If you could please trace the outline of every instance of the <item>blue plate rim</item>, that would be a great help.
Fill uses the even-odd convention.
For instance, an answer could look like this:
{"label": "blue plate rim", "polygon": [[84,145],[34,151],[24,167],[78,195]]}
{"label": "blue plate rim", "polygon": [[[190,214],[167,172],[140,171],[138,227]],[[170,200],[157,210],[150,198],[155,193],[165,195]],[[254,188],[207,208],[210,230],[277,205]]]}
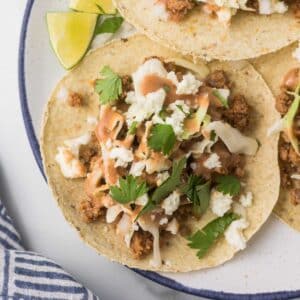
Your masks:
{"label": "blue plate rim", "polygon": [[[31,116],[29,111],[26,87],[25,78],[25,61],[26,41],[28,25],[35,0],[27,0],[26,6],[24,14],[19,42],[18,67],[18,78],[20,101],[22,115],[26,132],[33,154],[42,176],[46,179],[43,169],[43,166],[38,139],[35,134]],[[145,271],[136,269],[132,269],[133,271],[146,278],[159,284],[178,291],[196,296],[219,300],[247,300],[251,299],[256,300],[276,300],[293,299],[300,296],[300,290],[294,291],[286,291],[270,293],[242,294],[229,293],[213,291],[214,290],[199,289],[188,287],[172,279],[166,277],[154,272]]]}

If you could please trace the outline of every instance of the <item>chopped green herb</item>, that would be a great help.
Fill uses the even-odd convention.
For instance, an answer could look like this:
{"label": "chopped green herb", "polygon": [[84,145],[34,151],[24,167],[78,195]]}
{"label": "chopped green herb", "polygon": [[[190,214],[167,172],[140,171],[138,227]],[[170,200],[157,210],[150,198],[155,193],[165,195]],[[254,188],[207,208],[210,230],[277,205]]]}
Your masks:
{"label": "chopped green herb", "polygon": [[118,16],[114,16],[112,17],[107,18],[103,20],[101,19],[103,18],[99,18],[95,31],[95,33],[96,35],[106,33],[115,33],[121,26],[124,20],[122,17]]}
{"label": "chopped green herb", "polygon": [[173,164],[172,173],[170,177],[158,187],[155,190],[150,198],[148,202],[137,216],[136,220],[141,216],[150,211],[154,209],[156,206],[158,204],[166,197],[177,188],[180,184],[180,179],[181,175],[186,163],[186,158],[182,158],[179,162],[176,162]]}
{"label": "chopped green herb", "polygon": [[170,153],[174,146],[176,141],[176,136],[174,132],[173,128],[171,125],[163,124],[155,124],[151,129],[150,136],[148,140],[148,144],[150,148],[156,151],[160,151],[164,153],[163,154],[167,155]]}
{"label": "chopped green herb", "polygon": [[216,139],[216,133],[213,129],[210,134],[210,139],[211,141],[215,141]]}
{"label": "chopped green herb", "polygon": [[130,135],[134,135],[136,133],[137,129],[138,122],[134,121],[131,125],[128,130],[128,134]]}
{"label": "chopped green herb", "polygon": [[231,196],[235,196],[239,194],[241,188],[241,184],[239,179],[236,176],[232,175],[219,175],[221,176],[217,176],[216,180],[217,184],[216,189],[224,194],[228,194]]}
{"label": "chopped green herb", "polygon": [[147,186],[145,182],[139,184],[136,178],[131,175],[130,175],[125,178],[126,179],[122,178],[119,180],[119,188],[118,186],[114,186],[110,187],[110,193],[113,199],[122,204],[124,204],[129,203],[134,201],[138,198],[144,195],[148,190]]}
{"label": "chopped green herb", "polygon": [[122,92],[122,81],[120,77],[115,73],[113,72],[109,66],[104,66],[100,73],[100,74],[103,78],[104,79],[99,79],[96,81],[95,90],[99,95],[99,99],[101,104],[108,104],[118,99]]}
{"label": "chopped green herb", "polygon": [[236,214],[232,213],[228,213],[221,217],[220,217],[207,224],[204,228],[198,231],[188,238],[189,243],[189,247],[193,249],[197,249],[197,255],[199,259],[203,258],[212,245],[216,242],[217,239],[223,235],[225,231],[231,223],[239,218]]}
{"label": "chopped green herb", "polygon": [[148,212],[152,211],[156,206],[154,202],[153,204],[153,201],[150,199],[148,202],[139,213],[136,218],[135,221],[139,219],[140,217]]}
{"label": "chopped green herb", "polygon": [[195,175],[191,175],[188,180],[187,185],[186,183],[182,189],[182,191],[193,204],[193,213],[197,216],[199,216],[203,214],[207,209],[209,205],[210,199],[210,181],[205,182],[205,180],[204,179],[200,177]]}
{"label": "chopped green herb", "polygon": [[151,199],[155,204],[159,204],[161,200],[162,200],[166,197],[177,188],[180,184],[180,180],[182,172],[185,166],[187,159],[183,158],[179,161],[174,163],[172,168],[172,172],[171,176],[158,187],[156,189],[152,195]]}

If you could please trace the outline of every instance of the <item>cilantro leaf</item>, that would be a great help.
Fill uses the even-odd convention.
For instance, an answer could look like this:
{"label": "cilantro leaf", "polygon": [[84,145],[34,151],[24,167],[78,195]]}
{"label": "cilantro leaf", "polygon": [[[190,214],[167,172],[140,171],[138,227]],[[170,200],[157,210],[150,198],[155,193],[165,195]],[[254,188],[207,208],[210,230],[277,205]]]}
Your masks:
{"label": "cilantro leaf", "polygon": [[139,122],[136,121],[132,122],[132,123],[128,130],[128,134],[130,135],[134,135],[136,132],[138,123]]}
{"label": "cilantro leaf", "polygon": [[197,216],[199,216],[204,213],[207,209],[209,205],[210,199],[210,181],[205,182],[202,178],[195,175],[191,175],[188,180],[187,184],[182,188],[182,192],[186,194],[187,198],[193,203],[193,213]]}
{"label": "cilantro leaf", "polygon": [[177,188],[180,184],[180,179],[181,175],[186,163],[187,158],[182,158],[179,162],[175,162],[173,165],[172,172],[171,176],[157,188],[155,190],[150,198],[148,202],[140,212],[136,218],[136,220],[141,216],[148,212],[153,210],[156,206],[162,200],[166,197]]}
{"label": "cilantro leaf", "polygon": [[168,155],[174,146],[176,141],[176,137],[172,126],[171,125],[163,124],[157,124],[152,127],[148,141],[148,144],[150,148],[156,151],[162,151],[164,155]]}
{"label": "cilantro leaf", "polygon": [[232,213],[228,213],[221,217],[217,218],[206,225],[203,229],[199,230],[187,239],[189,240],[188,246],[193,249],[197,249],[197,255],[199,259],[203,258],[206,254],[209,249],[215,242],[225,231],[230,224],[235,220],[239,218],[236,214]]}
{"label": "cilantro leaf", "polygon": [[126,179],[122,178],[119,180],[119,188],[118,186],[114,186],[110,187],[110,193],[113,199],[122,204],[124,204],[129,203],[134,201],[138,198],[144,195],[148,190],[146,183],[144,182],[140,184],[138,183],[136,178],[131,175],[130,175],[125,178]]}
{"label": "cilantro leaf", "polygon": [[183,158],[179,161],[174,163],[172,168],[172,172],[171,176],[158,187],[156,189],[152,195],[151,199],[155,204],[159,204],[161,200],[162,200],[166,197],[177,188],[180,184],[180,178],[183,170],[185,166],[187,159]]}
{"label": "cilantro leaf", "polygon": [[109,66],[104,66],[100,73],[100,75],[104,78],[96,80],[95,90],[99,95],[100,103],[103,104],[107,104],[112,102],[118,99],[122,92],[122,81],[120,77],[115,73],[113,71]]}
{"label": "cilantro leaf", "polygon": [[118,16],[112,16],[114,17],[107,18],[102,21],[102,20],[98,21],[95,31],[95,33],[96,35],[106,33],[115,33],[121,26],[124,20],[122,17]]}
{"label": "cilantro leaf", "polygon": [[237,196],[239,193],[241,188],[241,184],[240,181],[236,176],[232,175],[219,175],[221,176],[217,176],[216,180],[217,184],[216,189],[224,194],[228,194],[231,196]]}

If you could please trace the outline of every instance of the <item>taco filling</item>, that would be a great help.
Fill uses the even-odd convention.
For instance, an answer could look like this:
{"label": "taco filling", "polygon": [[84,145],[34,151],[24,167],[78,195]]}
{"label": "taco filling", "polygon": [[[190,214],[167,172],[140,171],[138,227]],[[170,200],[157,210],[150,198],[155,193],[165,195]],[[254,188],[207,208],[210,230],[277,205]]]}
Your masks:
{"label": "taco filling", "polygon": [[179,22],[185,18],[191,11],[196,9],[197,7],[207,14],[217,17],[220,22],[228,23],[233,15],[235,15],[238,9],[249,11],[263,15],[268,15],[277,13],[282,14],[286,13],[290,7],[294,11],[295,17],[300,18],[300,4],[299,0],[287,0],[283,1],[273,0],[249,0],[237,1],[201,0],[154,0],[154,11],[161,19]]}
{"label": "taco filling", "polygon": [[290,199],[292,204],[296,205],[300,204],[300,155],[299,148],[300,126],[300,115],[299,111],[300,97],[300,68],[294,68],[286,74],[280,87],[281,91],[276,100],[276,108],[282,116],[282,119],[274,124],[269,133],[271,134],[275,132],[281,131],[279,146],[279,155],[281,174],[281,184],[283,188],[289,192]]}
{"label": "taco filling", "polygon": [[[95,125],[95,129],[82,136],[66,141],[57,148],[56,161],[64,177],[74,180],[85,177],[85,197],[77,208],[86,223],[101,222],[111,224],[121,239],[131,251],[133,258],[141,259],[153,253],[153,258],[150,262],[155,268],[162,264],[160,249],[168,246],[168,239],[173,235],[181,235],[187,237],[189,246],[197,251],[197,257],[202,258],[219,237],[224,235],[227,242],[238,250],[245,248],[246,241],[242,232],[250,225],[244,210],[252,205],[253,195],[245,183],[247,176],[245,170],[246,156],[255,156],[259,146],[256,140],[247,136],[250,121],[251,109],[244,95],[231,93],[232,82],[228,80],[225,71],[219,70],[210,73],[205,69],[199,69],[194,65],[181,59],[165,61],[156,57],[150,57],[131,74],[120,76],[107,66],[102,69],[100,78],[95,81],[94,88],[99,95],[100,109],[98,120],[88,120]],[[202,229],[195,232],[189,226],[190,219],[200,219],[209,211],[214,217]],[[69,105],[80,105],[80,95],[72,95]]]}

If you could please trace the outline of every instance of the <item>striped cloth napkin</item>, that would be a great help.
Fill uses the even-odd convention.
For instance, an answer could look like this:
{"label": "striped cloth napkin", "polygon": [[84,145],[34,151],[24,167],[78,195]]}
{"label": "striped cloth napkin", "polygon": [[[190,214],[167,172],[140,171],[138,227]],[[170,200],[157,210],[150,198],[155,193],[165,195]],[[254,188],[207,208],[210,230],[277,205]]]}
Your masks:
{"label": "striped cloth napkin", "polygon": [[50,260],[33,252],[25,251],[22,245],[19,234],[16,230],[11,219],[7,214],[6,209],[0,200],[0,299],[3,300],[75,300],[97,300],[98,298],[87,289],[77,282],[57,264]]}

